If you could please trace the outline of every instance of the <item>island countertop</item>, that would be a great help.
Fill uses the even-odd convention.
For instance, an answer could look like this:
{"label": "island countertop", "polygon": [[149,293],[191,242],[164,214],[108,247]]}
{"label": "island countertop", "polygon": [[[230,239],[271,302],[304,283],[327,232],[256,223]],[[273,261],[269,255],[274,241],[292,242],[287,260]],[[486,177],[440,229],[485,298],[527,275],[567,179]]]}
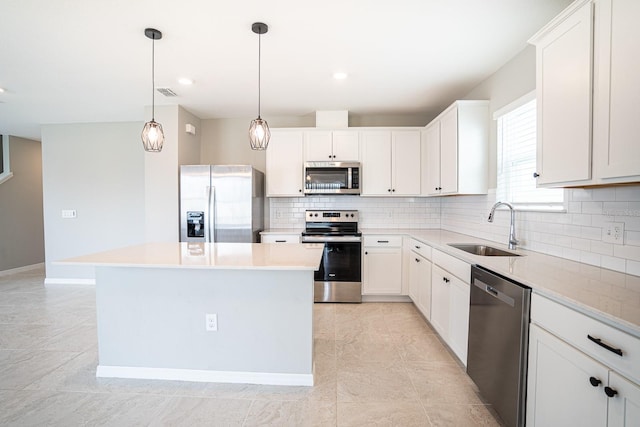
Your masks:
{"label": "island countertop", "polygon": [[163,268],[169,267],[219,269],[288,270],[318,270],[323,250],[323,244],[304,244],[232,243],[166,243],[150,243],[122,248],[56,261],[60,264],[88,264],[98,266],[105,266]]}

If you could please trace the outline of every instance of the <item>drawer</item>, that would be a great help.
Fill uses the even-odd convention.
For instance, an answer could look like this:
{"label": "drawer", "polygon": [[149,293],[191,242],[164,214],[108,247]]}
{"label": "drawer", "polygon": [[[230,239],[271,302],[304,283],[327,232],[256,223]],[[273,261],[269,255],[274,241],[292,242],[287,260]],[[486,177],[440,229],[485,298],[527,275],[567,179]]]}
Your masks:
{"label": "drawer", "polygon": [[466,262],[433,248],[432,255],[432,262],[456,276],[468,284],[471,283],[471,265]]}
{"label": "drawer", "polygon": [[365,235],[363,239],[363,246],[368,247],[373,247],[377,246],[382,247],[402,247],[402,236],[396,235]]}
{"label": "drawer", "polygon": [[420,255],[429,260],[431,260],[432,256],[432,248],[429,246],[415,239],[411,238],[409,242],[410,249],[414,252]]}
{"label": "drawer", "polygon": [[300,243],[300,234],[261,234],[261,243]]}
{"label": "drawer", "polygon": [[[531,304],[531,322],[536,324],[583,351],[588,355],[636,382],[640,382],[640,339],[617,329],[596,319],[538,294],[533,293]],[[600,339],[602,344],[621,351],[621,356],[590,340],[588,335],[595,339]]]}

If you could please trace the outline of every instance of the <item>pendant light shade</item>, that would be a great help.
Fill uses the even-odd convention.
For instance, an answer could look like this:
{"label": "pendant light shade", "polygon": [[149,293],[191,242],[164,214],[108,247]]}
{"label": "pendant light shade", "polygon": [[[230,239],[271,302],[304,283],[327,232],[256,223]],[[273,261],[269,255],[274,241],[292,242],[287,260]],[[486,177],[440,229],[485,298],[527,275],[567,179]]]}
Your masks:
{"label": "pendant light shade", "polygon": [[263,23],[257,22],[252,25],[252,31],[259,36],[258,74],[258,117],[252,121],[249,130],[250,145],[252,150],[266,150],[271,136],[267,121],[261,118],[260,113],[260,109],[261,77],[260,73],[261,67],[261,35],[267,33],[269,27]]}
{"label": "pendant light shade", "polygon": [[145,36],[152,40],[152,116],[151,121],[145,123],[141,136],[144,150],[148,152],[159,152],[162,150],[164,141],[164,135],[162,125],[154,120],[155,107],[154,103],[155,99],[155,55],[154,57],[155,40],[158,40],[162,38],[162,32],[152,28],[147,28],[144,32]]}

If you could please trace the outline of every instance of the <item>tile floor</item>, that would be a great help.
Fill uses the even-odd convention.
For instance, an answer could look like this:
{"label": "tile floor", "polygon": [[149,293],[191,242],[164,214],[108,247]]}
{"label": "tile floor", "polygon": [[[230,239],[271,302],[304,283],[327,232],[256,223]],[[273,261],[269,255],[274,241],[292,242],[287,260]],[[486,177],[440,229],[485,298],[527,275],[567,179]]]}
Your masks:
{"label": "tile floor", "polygon": [[58,426],[99,425],[124,426],[128,425],[241,426],[267,425],[284,426],[459,426],[499,425],[488,406],[484,405],[471,381],[410,303],[316,304],[314,323],[316,370],[316,385],[312,387],[293,387],[112,379],[96,378],[97,354],[94,290],[91,286],[43,286],[44,270],[33,270],[8,276],[0,276],[0,426],[54,425]]}

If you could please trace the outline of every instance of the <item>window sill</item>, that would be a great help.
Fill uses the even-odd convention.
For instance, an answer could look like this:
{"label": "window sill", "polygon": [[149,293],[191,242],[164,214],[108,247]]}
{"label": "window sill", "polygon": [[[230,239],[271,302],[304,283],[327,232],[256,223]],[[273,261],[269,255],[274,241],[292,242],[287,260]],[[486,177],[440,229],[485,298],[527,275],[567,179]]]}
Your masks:
{"label": "window sill", "polygon": [[13,173],[11,172],[10,172],[0,175],[0,184],[1,184],[7,181],[13,177]]}

